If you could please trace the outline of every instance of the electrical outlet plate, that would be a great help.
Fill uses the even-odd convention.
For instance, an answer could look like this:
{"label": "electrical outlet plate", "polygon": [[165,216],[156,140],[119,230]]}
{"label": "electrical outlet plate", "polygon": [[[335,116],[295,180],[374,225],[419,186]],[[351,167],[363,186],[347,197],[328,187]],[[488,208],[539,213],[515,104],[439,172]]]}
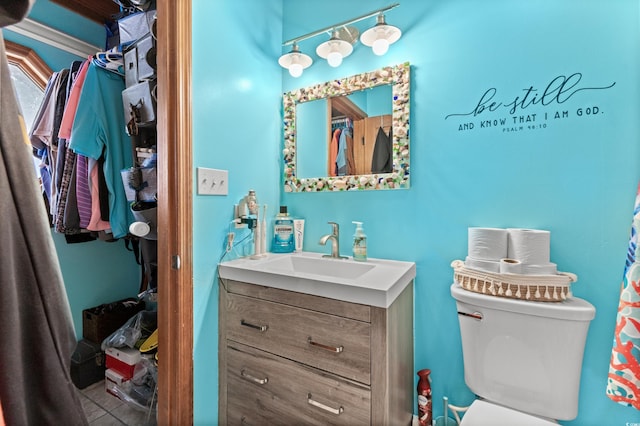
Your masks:
{"label": "electrical outlet plate", "polygon": [[211,168],[197,167],[197,193],[200,195],[228,195],[228,170],[209,169]]}

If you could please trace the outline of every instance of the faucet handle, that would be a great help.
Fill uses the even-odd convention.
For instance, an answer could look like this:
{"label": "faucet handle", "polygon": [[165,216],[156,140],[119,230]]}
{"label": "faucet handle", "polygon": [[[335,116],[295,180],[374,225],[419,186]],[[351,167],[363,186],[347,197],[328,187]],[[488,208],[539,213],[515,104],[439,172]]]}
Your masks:
{"label": "faucet handle", "polygon": [[339,227],[338,223],[330,221],[327,223],[330,224],[332,227],[332,234],[334,235],[338,235],[339,231]]}

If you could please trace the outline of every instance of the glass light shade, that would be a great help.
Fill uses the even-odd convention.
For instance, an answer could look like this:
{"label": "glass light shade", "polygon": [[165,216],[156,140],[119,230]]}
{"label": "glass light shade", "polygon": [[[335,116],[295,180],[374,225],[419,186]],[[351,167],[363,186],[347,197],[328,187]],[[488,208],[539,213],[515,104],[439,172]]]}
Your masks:
{"label": "glass light shade", "polygon": [[303,72],[303,68],[301,64],[297,63],[293,63],[288,69],[289,73],[292,77],[296,78],[301,76]]}
{"label": "glass light shade", "polygon": [[342,55],[338,52],[335,51],[328,54],[327,59],[328,64],[333,67],[337,67],[341,65],[343,59]]}
{"label": "glass light shade", "polygon": [[291,52],[283,55],[279,58],[278,62],[283,68],[287,69],[292,77],[298,77],[302,75],[303,70],[309,67],[313,62],[311,58],[307,55],[299,51],[297,44],[294,44]]}
{"label": "glass light shade", "polygon": [[319,45],[316,50],[319,57],[327,60],[330,66],[335,67],[339,66],[342,62],[342,58],[349,56],[353,50],[353,46],[348,42],[339,38],[337,31],[334,31],[331,39]]}
{"label": "glass light shade", "polygon": [[373,43],[372,48],[374,54],[380,56],[384,55],[388,50],[389,48],[389,42],[384,38],[379,38]]}
{"label": "glass light shade", "polygon": [[384,15],[380,14],[377,19],[377,22],[375,26],[367,30],[361,35],[360,39],[363,45],[374,48],[372,49],[376,55],[382,55],[386,53],[389,46],[397,41],[401,36],[401,30],[394,26],[386,24]]}

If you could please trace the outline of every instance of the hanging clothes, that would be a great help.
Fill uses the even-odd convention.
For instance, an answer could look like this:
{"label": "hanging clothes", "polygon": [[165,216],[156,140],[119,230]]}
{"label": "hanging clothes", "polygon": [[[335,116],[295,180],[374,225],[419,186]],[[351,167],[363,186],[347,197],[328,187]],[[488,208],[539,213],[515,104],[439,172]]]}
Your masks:
{"label": "hanging clothes", "polygon": [[104,158],[104,173],[109,195],[109,220],[114,239],[125,237],[128,233],[129,224],[134,221],[126,196],[120,170],[133,167],[133,157],[129,138],[124,121],[124,109],[122,101],[122,92],[125,88],[124,79],[118,74],[107,70],[96,65],[92,62],[87,71],[73,123],[70,142],[70,148],[75,152],[94,159]]}
{"label": "hanging clothes", "polygon": [[638,232],[640,232],[640,186],[639,184],[635,204],[627,257],[625,264],[614,337],[614,343],[610,363],[606,393],[609,398],[621,404],[634,407],[640,411],[640,248],[638,244]]}
{"label": "hanging clothes", "polygon": [[371,171],[373,173],[391,173],[393,170],[393,156],[392,135],[390,130],[388,136],[385,132],[382,126],[378,129],[372,158]]}
{"label": "hanging clothes", "polygon": [[348,146],[352,145],[353,141],[352,132],[352,128],[346,127],[342,129],[340,134],[338,146],[338,151],[336,159],[337,176],[345,176],[347,173],[348,167],[347,169]]}
{"label": "hanging clothes", "polygon": [[[47,174],[49,175],[48,186],[42,189],[48,198],[50,207],[49,214],[55,216],[55,199],[57,195],[57,164],[58,152],[57,147],[52,144],[52,135],[55,106],[55,101],[61,86],[61,80],[64,74],[63,72],[55,72],[50,78],[46,87],[43,99],[33,122],[29,135],[31,143],[35,151],[41,154],[37,156],[43,160],[46,151],[46,163],[43,162],[47,169]],[[48,133],[45,129],[49,129]]]}
{"label": "hanging clothes", "polygon": [[71,131],[77,108],[78,102],[84,82],[90,61],[86,59],[82,64],[72,84],[64,110],[63,116],[58,134],[58,138],[71,139]]}
{"label": "hanging clothes", "polygon": [[337,167],[336,162],[338,154],[338,148],[340,136],[342,130],[341,128],[337,128],[333,130],[332,138],[330,142],[329,151],[329,176],[337,176]]}
{"label": "hanging clothes", "polygon": [[353,130],[352,128],[350,134],[346,141],[347,142],[346,151],[346,158],[347,168],[346,175],[356,175],[356,169],[355,154],[354,145]]}
{"label": "hanging clothes", "polygon": [[[97,237],[108,240],[118,239],[127,235],[129,225],[133,220],[126,198],[119,170],[133,165],[133,157],[130,151],[130,142],[123,123],[124,118],[121,94],[124,86],[122,53],[116,49],[106,52],[98,52],[84,61],[74,61],[68,69],[54,73],[47,85],[47,90],[33,125],[30,138],[35,156],[41,158],[43,192],[51,217],[51,224],[56,232],[64,234],[68,243],[91,241]],[[93,164],[97,164],[98,185],[94,185],[91,179]],[[93,215],[98,210],[100,215]]]}
{"label": "hanging clothes", "polygon": [[79,224],[81,229],[87,229],[91,218],[91,203],[92,205],[91,190],[89,184],[89,175],[88,158],[82,155],[77,155],[76,184],[76,196],[79,219],[80,223]]}
{"label": "hanging clothes", "polygon": [[[68,301],[46,214],[42,206],[42,196],[32,163],[32,150],[19,109],[11,80],[2,34],[0,34],[0,147],[0,215],[4,224],[0,229],[0,240],[3,248],[0,259],[0,334],[2,341],[0,348],[0,401],[3,420],[7,425],[86,425],[87,421],[70,374],[71,357],[76,345],[75,333]],[[6,0],[0,3],[0,28],[15,23],[27,14],[32,4],[29,0]]]}

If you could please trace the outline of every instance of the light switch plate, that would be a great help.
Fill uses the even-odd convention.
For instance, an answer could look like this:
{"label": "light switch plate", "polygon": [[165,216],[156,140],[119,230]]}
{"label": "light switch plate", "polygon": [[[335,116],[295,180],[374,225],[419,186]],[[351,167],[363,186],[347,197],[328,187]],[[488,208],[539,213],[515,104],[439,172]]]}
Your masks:
{"label": "light switch plate", "polygon": [[228,170],[209,169],[211,168],[197,167],[197,193],[200,195],[228,195]]}

